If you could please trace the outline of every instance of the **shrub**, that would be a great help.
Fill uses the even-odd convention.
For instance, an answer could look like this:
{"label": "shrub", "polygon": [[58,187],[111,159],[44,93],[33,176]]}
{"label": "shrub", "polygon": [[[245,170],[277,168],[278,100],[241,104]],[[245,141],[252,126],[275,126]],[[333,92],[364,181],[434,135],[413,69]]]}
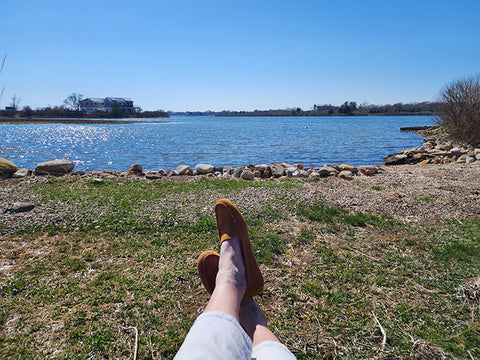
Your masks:
{"label": "shrub", "polygon": [[480,145],[480,74],[475,76],[459,79],[447,85],[440,91],[439,98],[439,103],[437,122],[442,125],[451,137],[455,140],[467,143],[474,146]]}

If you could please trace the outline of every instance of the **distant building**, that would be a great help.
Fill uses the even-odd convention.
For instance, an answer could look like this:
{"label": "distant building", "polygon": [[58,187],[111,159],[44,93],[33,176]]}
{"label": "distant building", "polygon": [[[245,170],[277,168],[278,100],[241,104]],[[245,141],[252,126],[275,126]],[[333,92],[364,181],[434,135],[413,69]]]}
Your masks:
{"label": "distant building", "polygon": [[13,114],[17,113],[16,112],[16,108],[13,106],[6,106],[5,109],[8,113]]}
{"label": "distant building", "polygon": [[123,113],[134,113],[137,108],[133,106],[133,102],[130,98],[110,97],[104,98],[88,98],[84,99],[79,102],[80,110],[88,113],[95,112],[111,112],[115,109]]}

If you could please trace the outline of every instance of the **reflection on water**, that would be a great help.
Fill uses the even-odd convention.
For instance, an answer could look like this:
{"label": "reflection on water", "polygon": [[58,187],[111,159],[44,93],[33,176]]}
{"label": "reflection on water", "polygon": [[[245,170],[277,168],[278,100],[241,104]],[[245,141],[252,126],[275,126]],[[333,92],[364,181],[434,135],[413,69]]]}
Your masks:
{"label": "reflection on water", "polygon": [[169,123],[113,124],[76,125],[52,124],[0,125],[0,154],[20,167],[33,168],[40,162],[58,158],[67,158],[75,162],[77,170],[127,170],[131,164],[138,162],[147,170],[171,169],[181,164],[195,165],[201,163],[236,166],[250,163],[293,162],[318,166],[328,163],[348,163],[353,165],[380,164],[383,157],[393,152],[422,144],[422,138],[416,134],[399,132],[399,127],[431,125],[434,118],[425,116],[373,117],[225,117],[206,116],[202,117],[173,117]]}

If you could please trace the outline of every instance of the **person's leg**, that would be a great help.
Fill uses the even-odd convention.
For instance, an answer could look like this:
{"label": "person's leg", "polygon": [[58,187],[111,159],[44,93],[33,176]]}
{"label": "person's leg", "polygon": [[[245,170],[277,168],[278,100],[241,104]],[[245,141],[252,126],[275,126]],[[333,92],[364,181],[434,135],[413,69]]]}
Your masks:
{"label": "person's leg", "polygon": [[221,243],[221,247],[218,272],[216,277],[215,288],[204,312],[219,311],[226,313],[230,315],[239,321],[240,305],[242,299],[245,293],[246,285],[245,267],[244,265],[240,243],[237,235],[230,240],[226,240]]}
{"label": "person's leg", "polygon": [[239,322],[240,304],[246,290],[246,279],[245,270],[240,243],[238,236],[222,242],[214,291],[204,311],[196,320],[174,360],[211,359],[240,359],[249,360],[251,356],[252,346],[251,340],[242,328]]}
{"label": "person's leg", "polygon": [[281,344],[279,340],[267,327],[267,318],[256,302],[251,298],[247,297],[242,300],[240,310],[240,322],[242,326],[251,339],[253,348],[251,358],[257,360],[294,360],[295,356],[291,353],[285,345]]}
{"label": "person's leg", "polygon": [[271,341],[280,342],[278,338],[267,328],[267,319],[265,315],[253,298],[244,298],[241,303],[240,312],[240,323],[246,332],[252,340],[253,347],[265,341]]}

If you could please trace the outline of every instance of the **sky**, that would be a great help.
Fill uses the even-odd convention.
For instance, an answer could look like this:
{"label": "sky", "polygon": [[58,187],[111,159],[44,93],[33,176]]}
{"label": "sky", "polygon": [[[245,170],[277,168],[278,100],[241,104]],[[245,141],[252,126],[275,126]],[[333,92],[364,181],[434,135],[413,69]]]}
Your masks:
{"label": "sky", "polygon": [[295,107],[310,109],[316,104],[341,104],[346,101],[374,104],[410,103],[435,100],[440,89],[452,80],[480,73],[480,0],[474,0],[350,0],[245,0],[239,1],[221,0],[144,0],[130,1],[90,0],[76,1],[0,0],[0,60],[7,54],[5,65],[0,77],[0,89],[5,88],[0,107],[8,106],[14,94],[22,99],[20,106],[41,107],[60,105],[70,93],[80,93],[87,97],[129,97],[144,110],[188,111],[277,109]]}

